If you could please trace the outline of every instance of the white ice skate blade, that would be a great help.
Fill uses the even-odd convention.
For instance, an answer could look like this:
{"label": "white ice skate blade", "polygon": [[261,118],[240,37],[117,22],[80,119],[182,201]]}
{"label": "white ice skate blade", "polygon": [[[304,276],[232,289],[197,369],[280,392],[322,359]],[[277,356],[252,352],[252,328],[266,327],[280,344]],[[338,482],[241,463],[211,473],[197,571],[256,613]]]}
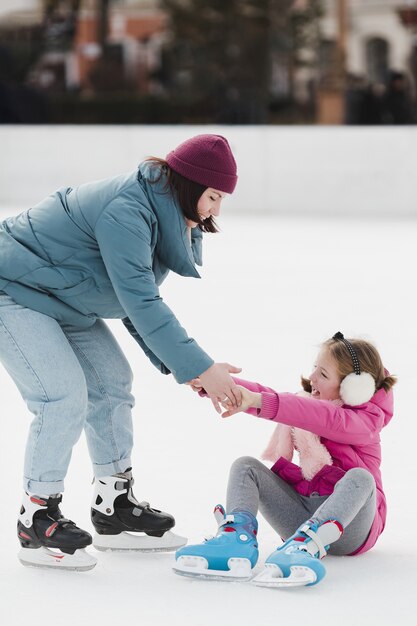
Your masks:
{"label": "white ice skate blade", "polygon": [[149,536],[143,533],[133,533],[123,532],[117,535],[103,535],[95,534],[93,542],[93,546],[100,551],[127,551],[150,552],[165,552],[174,551],[183,546],[187,543],[187,539],[168,531],[161,537],[155,537]]}
{"label": "white ice skate blade", "polygon": [[291,575],[287,577],[284,577],[282,571],[277,565],[270,563],[271,564],[266,564],[264,570],[254,577],[251,583],[258,586],[269,587],[291,587],[304,586],[313,583],[317,580],[317,576],[313,570],[304,566],[290,566]]}
{"label": "white ice skate blade", "polygon": [[57,551],[44,547],[34,549],[22,548],[19,553],[18,557],[21,563],[26,566],[42,568],[79,571],[86,571],[94,568],[97,563],[97,559],[92,556],[83,549],[78,549],[72,555],[64,553],[58,550]]}
{"label": "white ice skate blade", "polygon": [[194,577],[210,580],[245,581],[250,580],[252,576],[251,562],[247,559],[243,558],[230,558],[228,561],[229,570],[221,570],[209,569],[208,562],[204,557],[185,555],[180,556],[173,567],[175,573],[183,576]]}

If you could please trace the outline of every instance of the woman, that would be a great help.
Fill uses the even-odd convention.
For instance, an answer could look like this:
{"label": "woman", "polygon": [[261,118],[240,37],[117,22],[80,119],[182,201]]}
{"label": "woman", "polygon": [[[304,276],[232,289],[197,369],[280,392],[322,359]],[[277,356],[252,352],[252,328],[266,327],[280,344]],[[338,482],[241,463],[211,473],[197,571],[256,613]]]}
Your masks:
{"label": "woman", "polygon": [[[0,360],[15,382],[33,415],[25,456],[23,503],[18,523],[18,534],[22,547],[20,559],[25,564],[89,570],[96,562],[83,549],[93,541],[90,535],[62,516],[59,505],[72,449],[84,427],[94,470],[96,488],[91,517],[97,533],[96,548],[174,549],[185,542],[168,531],[176,524],[172,516],[137,502],[132,493],[131,452],[133,444],[131,410],[133,405],[131,368],[102,318],[119,318],[157,368],[164,374],[172,372],[180,385],[199,376],[218,411],[220,402],[228,399],[238,407],[241,393],[228,373],[241,371],[225,363],[215,363],[188,334],[160,297],[158,288],[171,270],[183,276],[200,277],[194,266],[201,263],[202,232],[216,232],[214,217],[218,216],[224,195],[233,192],[237,181],[236,164],[227,139],[217,135],[199,135],[184,142],[163,159],[147,159],[133,173],[72,188],[62,188],[34,207],[0,224]],[[124,531],[141,532],[145,535],[127,535]]]}

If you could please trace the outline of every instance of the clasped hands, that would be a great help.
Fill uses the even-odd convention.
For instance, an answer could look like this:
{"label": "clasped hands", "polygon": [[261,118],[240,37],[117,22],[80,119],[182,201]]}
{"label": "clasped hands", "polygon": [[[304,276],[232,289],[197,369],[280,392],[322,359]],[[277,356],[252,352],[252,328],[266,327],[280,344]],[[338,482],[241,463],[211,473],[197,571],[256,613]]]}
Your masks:
{"label": "clasped hands", "polygon": [[228,417],[245,410],[260,405],[260,394],[254,393],[241,386],[236,384],[230,376],[230,373],[239,373],[241,369],[226,363],[214,363],[205,373],[185,383],[201,396],[210,397],[215,410],[224,417]]}

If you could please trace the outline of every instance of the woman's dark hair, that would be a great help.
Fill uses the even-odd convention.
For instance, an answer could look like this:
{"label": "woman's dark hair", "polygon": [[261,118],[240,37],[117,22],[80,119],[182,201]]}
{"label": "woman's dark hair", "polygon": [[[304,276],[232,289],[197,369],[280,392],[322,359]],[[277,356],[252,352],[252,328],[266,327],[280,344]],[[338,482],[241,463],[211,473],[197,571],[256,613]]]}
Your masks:
{"label": "woman's dark hair", "polygon": [[204,232],[216,233],[218,230],[215,220],[212,216],[203,220],[199,215],[197,211],[197,205],[201,196],[207,188],[207,186],[194,182],[175,172],[168,164],[165,160],[155,157],[151,157],[145,160],[160,171],[159,176],[151,182],[155,183],[159,181],[165,174],[167,178],[166,192],[171,191],[176,197],[178,203],[185,217],[198,224],[198,228]]}

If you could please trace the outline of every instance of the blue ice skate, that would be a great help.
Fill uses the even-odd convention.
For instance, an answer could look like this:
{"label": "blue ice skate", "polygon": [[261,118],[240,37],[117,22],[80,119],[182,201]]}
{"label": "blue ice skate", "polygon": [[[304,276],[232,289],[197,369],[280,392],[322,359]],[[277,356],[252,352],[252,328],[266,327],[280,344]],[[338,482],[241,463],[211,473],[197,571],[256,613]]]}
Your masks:
{"label": "blue ice skate", "polygon": [[325,567],[320,560],[326,555],[330,544],[340,538],[343,532],[343,528],[337,520],[328,520],[322,524],[309,519],[281,546],[272,553],[266,560],[264,570],[251,581],[258,586],[273,587],[284,587],[307,586],[316,584],[322,580],[326,573]]}
{"label": "blue ice skate", "polygon": [[221,505],[217,505],[213,511],[218,525],[217,535],[201,544],[186,546],[176,552],[176,562],[173,568],[175,573],[186,576],[228,580],[250,580],[252,568],[256,565],[258,558],[257,532],[258,526],[256,518],[250,512],[240,511],[226,516],[225,510]]}

